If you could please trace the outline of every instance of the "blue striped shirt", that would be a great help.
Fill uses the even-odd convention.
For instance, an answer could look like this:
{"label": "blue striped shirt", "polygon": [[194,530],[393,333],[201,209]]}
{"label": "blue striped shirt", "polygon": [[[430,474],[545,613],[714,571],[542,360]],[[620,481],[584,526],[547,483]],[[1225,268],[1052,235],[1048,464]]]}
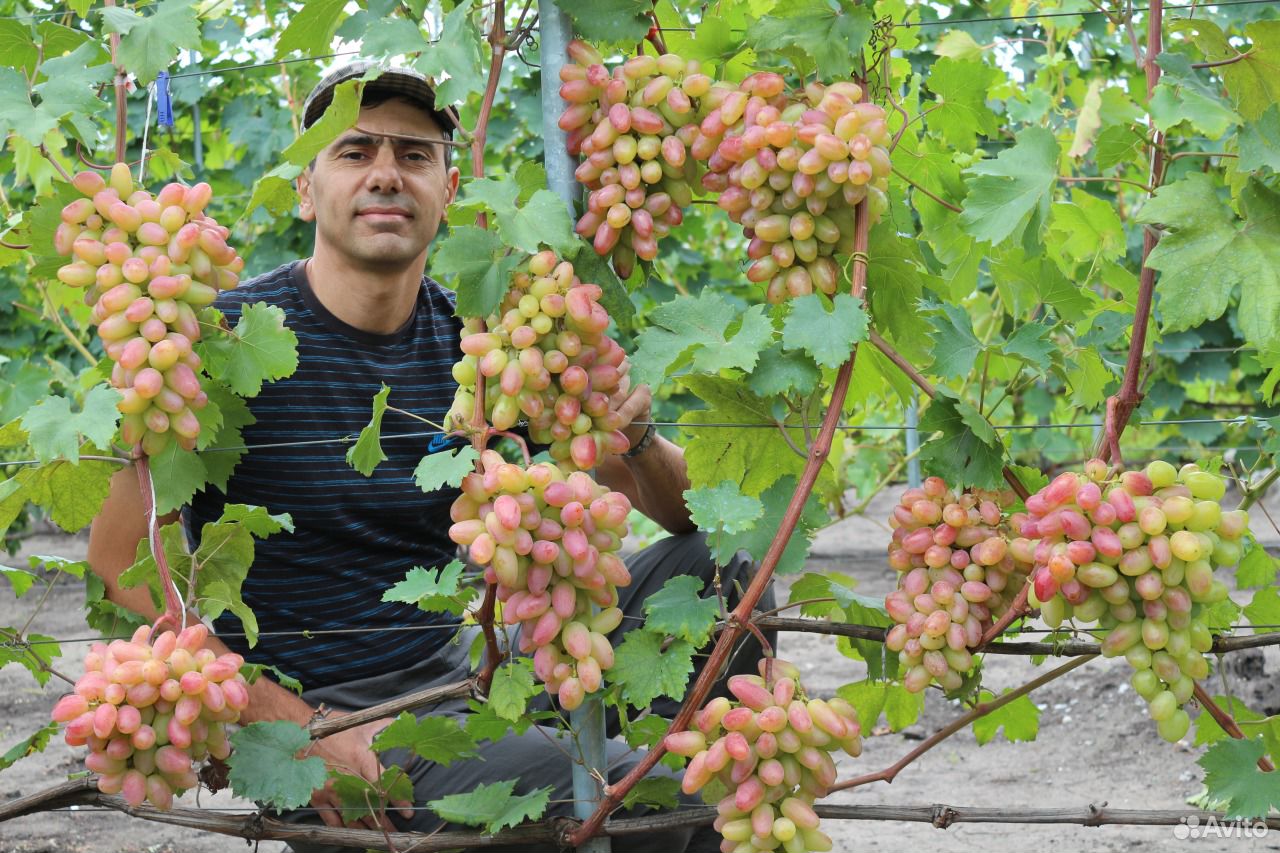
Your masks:
{"label": "blue striped shirt", "polygon": [[[411,604],[384,603],[381,596],[414,566],[441,567],[454,557],[455,545],[447,538],[449,507],[459,490],[446,488],[425,495],[413,482],[413,471],[425,454],[459,442],[424,436],[396,439],[394,435],[432,430],[422,422],[388,410],[382,421],[382,448],[387,457],[367,479],[345,461],[349,442],[250,449],[237,466],[224,495],[211,489],[196,496],[185,516],[194,535],[204,523],[218,519],[225,503],[252,504],[291,514],[296,531],[276,534],[257,542],[255,561],[242,587],[243,600],[255,612],[261,632],[457,624],[452,616],[426,613]],[[266,385],[248,404],[257,422],[243,429],[243,443],[250,446],[355,436],[370,420],[372,400],[384,382],[392,388],[388,404],[442,424],[456,387],[449,370],[456,357],[460,321],[454,316],[452,294],[425,276],[413,318],[392,334],[374,334],[351,327],[326,310],[311,290],[300,260],[253,279],[222,295],[216,303],[233,327],[244,305],[263,301],[283,308],[287,326],[297,335],[299,364],[293,376]],[[451,630],[263,636],[251,651],[242,637],[225,636],[228,645],[251,660],[274,665],[309,688],[397,671],[430,656],[450,640]],[[214,623],[217,632],[242,632],[239,619],[227,612]]]}

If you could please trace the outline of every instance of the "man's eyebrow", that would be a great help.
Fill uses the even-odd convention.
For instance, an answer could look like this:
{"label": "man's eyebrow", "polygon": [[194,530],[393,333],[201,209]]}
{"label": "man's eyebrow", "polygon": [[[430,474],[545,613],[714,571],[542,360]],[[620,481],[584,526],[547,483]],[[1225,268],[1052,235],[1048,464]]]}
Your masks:
{"label": "man's eyebrow", "polygon": [[429,147],[437,145],[455,145],[452,140],[442,138],[422,137],[403,135],[380,134],[372,133],[357,129],[357,131],[340,137],[333,145],[334,148],[349,146],[372,147],[379,145],[383,139],[389,140],[393,146],[402,147]]}

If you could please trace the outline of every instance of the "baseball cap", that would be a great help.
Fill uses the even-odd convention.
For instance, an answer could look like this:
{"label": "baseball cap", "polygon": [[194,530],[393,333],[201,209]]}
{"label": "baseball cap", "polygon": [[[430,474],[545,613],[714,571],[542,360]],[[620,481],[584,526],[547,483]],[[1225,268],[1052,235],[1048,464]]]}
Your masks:
{"label": "baseball cap", "polygon": [[[446,135],[452,135],[453,130],[459,126],[459,120],[451,107],[440,108],[436,105],[434,87],[428,78],[415,70],[397,66],[382,68],[379,76],[364,83],[364,92],[383,92],[419,103],[431,113]],[[347,81],[364,77],[371,69],[380,68],[379,63],[367,60],[358,60],[341,65],[330,71],[315,87],[304,102],[302,127],[306,129],[319,119],[331,102],[336,86]]]}

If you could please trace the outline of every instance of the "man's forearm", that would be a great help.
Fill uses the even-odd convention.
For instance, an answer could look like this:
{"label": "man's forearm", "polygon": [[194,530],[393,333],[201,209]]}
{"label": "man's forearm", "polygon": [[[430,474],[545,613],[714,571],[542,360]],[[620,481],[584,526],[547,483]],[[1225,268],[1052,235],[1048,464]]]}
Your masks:
{"label": "man's forearm", "polygon": [[644,451],[633,457],[624,457],[624,461],[635,482],[640,501],[638,509],[672,533],[685,533],[695,530],[682,494],[691,487],[682,448],[656,434],[652,442]]}

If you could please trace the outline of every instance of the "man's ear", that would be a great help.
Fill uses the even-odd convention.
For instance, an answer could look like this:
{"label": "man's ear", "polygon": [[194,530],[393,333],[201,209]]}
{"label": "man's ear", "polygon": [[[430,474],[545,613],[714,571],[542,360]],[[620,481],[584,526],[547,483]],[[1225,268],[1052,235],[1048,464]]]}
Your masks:
{"label": "man's ear", "polygon": [[309,166],[297,177],[297,190],[299,197],[299,216],[301,220],[308,222],[315,220],[314,202],[311,196],[311,167]]}
{"label": "man's ear", "polygon": [[447,215],[448,207],[455,200],[459,186],[460,178],[460,170],[455,166],[451,166],[448,171],[446,179],[447,190],[444,208],[441,219],[444,221]]}

